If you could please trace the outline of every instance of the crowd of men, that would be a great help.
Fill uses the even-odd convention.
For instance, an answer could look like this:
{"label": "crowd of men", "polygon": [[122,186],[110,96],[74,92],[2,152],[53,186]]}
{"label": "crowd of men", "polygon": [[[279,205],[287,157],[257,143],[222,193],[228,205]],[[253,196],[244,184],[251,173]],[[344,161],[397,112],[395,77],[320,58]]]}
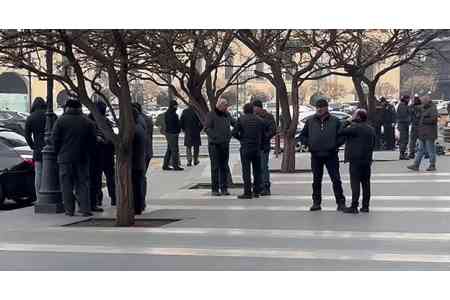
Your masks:
{"label": "crowd of men", "polygon": [[[332,184],[338,211],[358,213],[360,193],[362,188],[362,212],[369,212],[371,167],[373,151],[381,148],[382,143],[387,150],[395,149],[394,129],[396,122],[400,133],[400,159],[416,158],[408,168],[417,172],[423,158],[427,155],[431,161],[427,171],[436,171],[437,109],[428,96],[422,99],[415,97],[411,105],[409,96],[404,96],[396,109],[383,98],[377,103],[375,117],[370,126],[367,112],[363,109],[356,110],[350,121],[342,122],[336,117],[329,113],[327,100],[323,98],[316,100],[316,113],[308,118],[300,134],[300,140],[310,151],[313,176],[312,211],[321,210],[322,197],[321,193],[324,168],[328,171]],[[156,124],[168,142],[162,169],[166,171],[182,171],[179,147],[179,135],[183,131],[188,166],[198,165],[202,131],[206,132],[211,169],[211,191],[213,196],[230,196],[228,189],[231,175],[229,165],[230,142],[233,137],[240,141],[240,151],[244,189],[240,199],[249,199],[271,195],[269,160],[271,140],[277,133],[274,116],[264,109],[262,101],[258,99],[243,106],[243,116],[236,120],[229,114],[227,100],[219,98],[213,110],[208,113],[203,125],[193,107],[186,108],[179,119],[177,112],[178,102],[171,101],[167,111],[156,118]],[[86,116],[82,113],[81,102],[69,99],[66,104],[64,114],[56,120],[53,130],[52,139],[59,167],[59,177],[66,215],[75,215],[75,202],[79,204],[79,212],[85,217],[102,211],[102,174],[106,176],[107,188],[112,206],[116,205],[115,169],[115,152],[113,143],[106,138],[92,114]],[[147,185],[146,175],[153,155],[153,120],[143,113],[140,104],[133,103],[133,117],[136,125],[132,149],[132,179],[135,214],[141,214],[145,209]],[[36,190],[39,191],[42,178],[42,150],[44,146],[46,104],[42,98],[36,98],[31,114],[26,123],[26,139],[33,150],[36,163]],[[340,175],[338,151],[345,144],[345,161],[349,163],[350,180],[352,191],[352,204],[347,208]],[[106,116],[106,105],[102,102],[96,102],[97,113]],[[409,142],[409,156],[406,152]],[[416,156],[416,141],[418,145]]]}

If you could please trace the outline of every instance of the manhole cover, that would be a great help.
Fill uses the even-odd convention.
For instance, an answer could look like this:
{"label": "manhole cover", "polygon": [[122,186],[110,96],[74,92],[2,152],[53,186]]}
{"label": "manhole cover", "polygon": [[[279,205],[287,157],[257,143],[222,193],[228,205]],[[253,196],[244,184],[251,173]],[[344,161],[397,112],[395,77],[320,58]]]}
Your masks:
{"label": "manhole cover", "polygon": [[[65,225],[62,226],[79,227],[116,227],[116,223],[115,219],[99,218],[93,218]],[[135,223],[132,227],[161,227],[168,224],[182,220],[180,219],[135,219]]]}

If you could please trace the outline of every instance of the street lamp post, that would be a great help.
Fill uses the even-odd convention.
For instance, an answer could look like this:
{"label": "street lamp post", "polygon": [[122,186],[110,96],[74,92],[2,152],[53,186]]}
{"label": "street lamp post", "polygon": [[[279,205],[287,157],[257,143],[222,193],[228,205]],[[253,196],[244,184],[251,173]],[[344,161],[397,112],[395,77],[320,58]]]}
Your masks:
{"label": "street lamp post", "polygon": [[[59,177],[58,166],[56,156],[51,138],[53,126],[56,120],[56,116],[53,111],[53,78],[49,77],[47,79],[47,107],[45,133],[45,139],[46,145],[42,152],[43,157],[42,166],[42,178],[40,191],[36,191],[39,195],[38,202],[35,206],[35,213],[60,213],[64,212],[64,207],[62,202],[59,181]],[[46,62],[48,75],[53,73],[53,51],[47,49],[46,56]]]}

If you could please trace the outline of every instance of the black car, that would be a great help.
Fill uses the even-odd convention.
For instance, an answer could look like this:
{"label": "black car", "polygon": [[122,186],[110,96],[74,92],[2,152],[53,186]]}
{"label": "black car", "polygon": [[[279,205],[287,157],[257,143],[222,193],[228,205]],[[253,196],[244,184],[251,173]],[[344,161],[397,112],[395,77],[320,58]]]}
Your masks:
{"label": "black car", "polygon": [[1,206],[6,198],[10,199],[22,204],[30,203],[36,201],[36,196],[34,182],[34,163],[32,159],[32,151],[28,146],[24,137],[17,133],[6,128],[0,128],[0,204]]}
{"label": "black car", "polygon": [[24,135],[25,131],[25,125],[27,117],[27,114],[19,112],[4,110],[0,112],[0,127],[9,129],[21,135]]}

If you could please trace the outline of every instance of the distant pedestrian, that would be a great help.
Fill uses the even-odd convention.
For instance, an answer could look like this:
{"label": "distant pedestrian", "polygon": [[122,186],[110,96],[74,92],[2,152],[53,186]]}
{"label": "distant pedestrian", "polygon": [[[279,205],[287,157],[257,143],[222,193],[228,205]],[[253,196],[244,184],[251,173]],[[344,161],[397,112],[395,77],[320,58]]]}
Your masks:
{"label": "distant pedestrian", "polygon": [[401,98],[401,99],[398,105],[396,114],[397,124],[400,135],[399,142],[400,160],[409,160],[408,155],[406,152],[409,140],[409,129],[411,121],[411,111],[409,105],[410,98],[407,94]]}
{"label": "distant pedestrian", "polygon": [[182,130],[184,131],[184,144],[186,148],[187,164],[188,167],[192,166],[192,163],[197,166],[199,163],[199,154],[201,143],[201,133],[203,126],[193,107],[190,106],[183,111],[180,121]]}
{"label": "distant pedestrian", "polygon": [[363,194],[362,199],[362,205],[361,212],[369,212],[370,194],[370,183],[372,158],[375,145],[375,131],[367,122],[367,112],[363,109],[359,109],[354,112],[351,125],[341,130],[340,134],[346,138],[345,155],[345,161],[350,163],[349,167],[351,190],[352,188],[352,202],[350,207],[344,209],[344,213],[358,213],[360,193],[360,188],[362,187]]}
{"label": "distant pedestrian", "polygon": [[426,153],[428,154],[430,160],[430,164],[426,171],[436,171],[436,149],[435,142],[437,138],[438,134],[438,114],[436,106],[431,100],[429,96],[423,97],[423,102],[421,114],[417,129],[418,143],[418,152],[414,164],[407,168],[411,170],[418,171],[422,160]]}
{"label": "distant pedestrian", "polygon": [[254,110],[257,115],[263,120],[264,124],[264,132],[262,141],[261,152],[261,174],[262,176],[260,192],[261,190],[261,196],[266,196],[271,195],[271,185],[270,178],[269,161],[271,146],[271,142],[272,138],[276,135],[276,124],[273,115],[263,108],[262,101],[257,99],[253,101]]}
{"label": "distant pedestrian", "polygon": [[[177,113],[178,103],[174,100],[172,100],[165,114],[165,131],[167,142],[167,150],[164,159],[163,170],[170,170],[181,171],[184,169],[180,167],[179,146],[178,142],[179,140],[179,135],[181,131],[180,121]],[[172,168],[168,167],[171,163]]]}
{"label": "distant pedestrian", "polygon": [[339,134],[342,128],[342,123],[338,118],[330,114],[328,110],[328,101],[323,98],[316,101],[316,113],[307,119],[300,135],[300,139],[303,144],[307,145],[311,154],[311,165],[313,173],[313,204],[310,210],[313,211],[321,210],[322,194],[322,183],[324,167],[325,166],[331,179],[332,183],[338,211],[342,211],[345,207],[345,197],[343,192],[341,178],[339,168],[339,159],[338,155],[339,147],[346,141]]}
{"label": "distant pedestrian", "polygon": [[[244,115],[239,118],[232,132],[233,137],[240,141],[241,145],[240,151],[242,170],[242,174],[244,185],[244,193],[238,196],[239,199],[245,199],[258,198],[260,194],[261,182],[261,155],[262,143],[264,132],[264,124],[263,120],[254,114],[252,103],[246,103],[243,108]],[[253,174],[253,193],[252,190],[251,171]]]}
{"label": "distant pedestrian", "polygon": [[413,101],[413,105],[411,107],[410,105],[411,123],[410,139],[409,144],[409,158],[414,160],[415,156],[418,136],[418,130],[419,124],[421,117],[422,107],[422,103],[421,99],[417,96],[415,96]]}
{"label": "distant pedestrian", "polygon": [[[92,113],[88,117],[95,123],[96,133],[96,138],[95,151],[92,151],[90,161],[90,188],[91,210],[94,211],[100,212],[104,210],[101,208],[103,200],[102,185],[102,174],[105,174],[108,192],[110,197],[112,206],[116,205],[115,167],[115,161],[114,157],[115,151],[113,141],[108,140],[95,119]],[[106,104],[100,101],[95,103],[96,108],[100,115],[104,117],[106,123],[112,130],[112,125],[106,117]]]}
{"label": "distant pedestrian", "polygon": [[395,114],[395,110],[394,106],[387,101],[383,96],[379,99],[383,106],[383,118],[382,116],[383,133],[385,150],[387,150],[391,151],[395,150],[395,130],[394,126],[396,117]]}
{"label": "distant pedestrian", "polygon": [[377,151],[382,150],[383,139],[382,138],[382,130],[384,111],[384,107],[383,103],[379,100],[378,99],[375,103],[375,112],[373,122],[373,127],[375,130],[376,137],[376,141],[375,150]]}
{"label": "distant pedestrian", "polygon": [[33,157],[35,168],[35,190],[37,199],[39,202],[39,193],[41,185],[42,177],[42,151],[45,146],[45,133],[46,115],[47,105],[44,99],[40,97],[36,97],[31,108],[31,114],[27,119],[25,125],[25,137],[28,144],[33,151]]}
{"label": "distant pedestrian", "polygon": [[81,212],[83,216],[92,216],[89,195],[89,163],[90,153],[95,150],[96,135],[95,124],[82,114],[81,103],[75,100],[68,100],[66,103],[66,109],[64,113],[55,123],[52,134],[55,152],[57,155],[57,161],[59,165],[59,175],[62,194],[66,215],[73,216],[75,212],[75,202],[77,201]]}
{"label": "distant pedestrian", "polygon": [[144,125],[140,119],[141,117],[139,112],[136,107],[133,107],[133,116],[135,124],[135,134],[133,139],[132,156],[132,177],[134,204],[134,211],[136,215],[141,215],[145,208],[145,173],[146,165],[145,167],[146,147],[146,129]]}
{"label": "distant pedestrian", "polygon": [[[228,101],[222,98],[217,101],[216,108],[207,114],[205,124],[205,131],[208,137],[208,148],[211,165],[212,196],[230,195],[228,191],[229,164],[229,146],[232,135],[231,132],[231,126],[235,127],[235,121],[228,112]],[[221,194],[219,191],[220,188]]]}

